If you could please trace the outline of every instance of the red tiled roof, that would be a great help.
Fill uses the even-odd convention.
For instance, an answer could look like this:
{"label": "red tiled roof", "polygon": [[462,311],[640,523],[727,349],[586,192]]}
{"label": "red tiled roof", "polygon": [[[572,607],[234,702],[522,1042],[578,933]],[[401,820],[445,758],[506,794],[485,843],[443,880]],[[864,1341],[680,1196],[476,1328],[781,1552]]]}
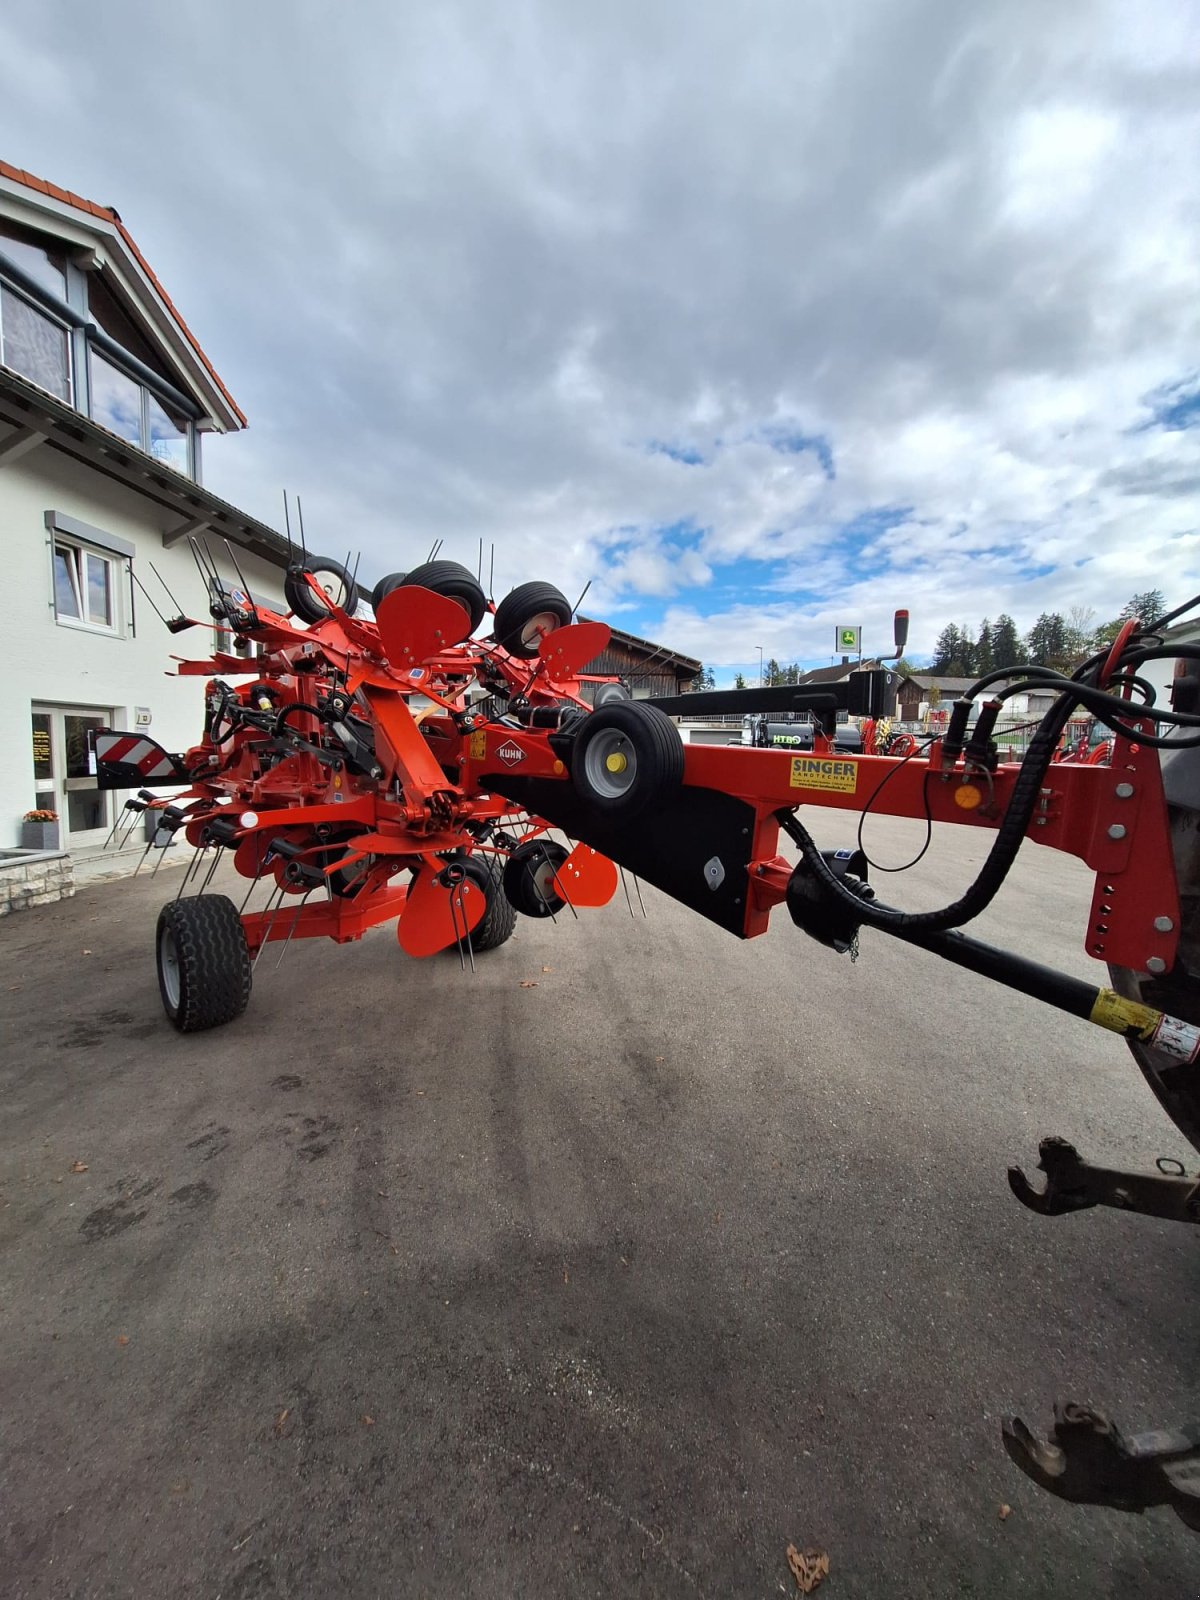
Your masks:
{"label": "red tiled roof", "polygon": [[80,211],[112,224],[138,262],[189,344],[243,426],[247,424],[247,419],[231,395],[189,327],[158,279],[114,208],[101,206],[0,160],[0,176],[23,185]]}

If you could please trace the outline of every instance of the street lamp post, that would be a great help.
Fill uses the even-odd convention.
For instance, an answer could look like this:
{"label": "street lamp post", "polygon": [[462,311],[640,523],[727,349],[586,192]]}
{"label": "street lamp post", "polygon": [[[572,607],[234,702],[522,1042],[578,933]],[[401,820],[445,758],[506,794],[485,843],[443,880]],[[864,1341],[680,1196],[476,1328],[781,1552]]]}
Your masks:
{"label": "street lamp post", "polygon": [[759,688],[763,687],[764,681],[763,658],[763,647],[759,646],[757,648],[760,659]]}

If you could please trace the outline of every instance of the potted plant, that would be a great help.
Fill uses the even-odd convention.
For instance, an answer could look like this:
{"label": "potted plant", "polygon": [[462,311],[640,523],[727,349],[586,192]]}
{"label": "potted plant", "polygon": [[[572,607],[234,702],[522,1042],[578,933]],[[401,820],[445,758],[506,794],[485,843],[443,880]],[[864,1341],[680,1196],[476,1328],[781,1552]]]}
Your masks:
{"label": "potted plant", "polygon": [[25,813],[22,824],[22,848],[43,851],[55,851],[60,849],[60,836],[59,819],[56,811],[44,809],[34,809]]}

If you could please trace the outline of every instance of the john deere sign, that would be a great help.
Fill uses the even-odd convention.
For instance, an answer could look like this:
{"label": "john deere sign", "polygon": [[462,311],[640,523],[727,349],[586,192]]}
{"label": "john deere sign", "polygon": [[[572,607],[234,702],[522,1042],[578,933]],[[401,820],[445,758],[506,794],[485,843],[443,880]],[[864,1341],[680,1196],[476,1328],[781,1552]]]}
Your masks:
{"label": "john deere sign", "polygon": [[839,626],[836,630],[836,648],[839,652],[848,653],[859,653],[861,649],[861,627],[857,626],[851,627]]}

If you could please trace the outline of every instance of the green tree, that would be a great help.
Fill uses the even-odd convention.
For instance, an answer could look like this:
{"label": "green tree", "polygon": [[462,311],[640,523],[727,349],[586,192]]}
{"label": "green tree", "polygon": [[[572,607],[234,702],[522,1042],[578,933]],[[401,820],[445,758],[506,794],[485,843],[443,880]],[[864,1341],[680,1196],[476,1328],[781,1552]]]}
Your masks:
{"label": "green tree", "polygon": [[935,646],[934,658],[929,670],[934,675],[967,676],[973,671],[974,643],[967,631],[954,624],[948,624],[941,632]]}
{"label": "green tree", "polygon": [[973,669],[977,675],[982,676],[993,669],[993,640],[991,624],[985,617],[980,626],[978,638],[976,642]]}
{"label": "green tree", "polygon": [[1022,657],[1021,643],[1014,621],[1008,613],[1002,613],[997,619],[991,634],[992,664],[994,669],[1009,669],[1021,663]]}
{"label": "green tree", "polygon": [[744,675],[739,671],[735,676],[733,687],[738,690],[744,690],[747,686]]}
{"label": "green tree", "polygon": [[1154,589],[1133,595],[1117,618],[1096,628],[1091,641],[1093,648],[1099,649],[1112,644],[1124,623],[1134,618],[1143,624],[1153,623],[1164,611],[1165,605],[1162,590]]}
{"label": "green tree", "polygon": [[1035,664],[1061,668],[1067,658],[1067,630],[1063,617],[1057,613],[1041,613],[1030,630],[1027,640],[1028,659]]}
{"label": "green tree", "polygon": [[1162,591],[1158,589],[1134,594],[1120,613],[1121,622],[1133,618],[1148,626],[1156,621],[1166,608]]}
{"label": "green tree", "polygon": [[778,685],[782,680],[780,663],[773,657],[768,660],[765,668],[764,679],[765,684],[769,686]]}

